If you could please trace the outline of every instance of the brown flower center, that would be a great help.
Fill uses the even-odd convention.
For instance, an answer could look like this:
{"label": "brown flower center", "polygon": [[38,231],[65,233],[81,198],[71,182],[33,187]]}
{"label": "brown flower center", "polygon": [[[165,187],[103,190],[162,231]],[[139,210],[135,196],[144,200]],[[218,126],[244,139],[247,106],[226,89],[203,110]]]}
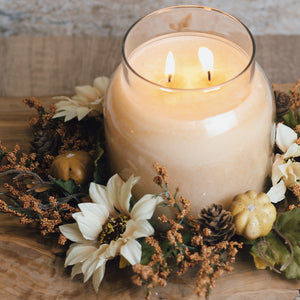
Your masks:
{"label": "brown flower center", "polygon": [[103,244],[108,244],[112,241],[115,241],[120,238],[121,235],[125,232],[126,226],[127,223],[129,219],[127,216],[122,216],[122,215],[115,218],[110,218],[106,224],[103,227],[102,231],[99,236],[99,241],[100,245]]}

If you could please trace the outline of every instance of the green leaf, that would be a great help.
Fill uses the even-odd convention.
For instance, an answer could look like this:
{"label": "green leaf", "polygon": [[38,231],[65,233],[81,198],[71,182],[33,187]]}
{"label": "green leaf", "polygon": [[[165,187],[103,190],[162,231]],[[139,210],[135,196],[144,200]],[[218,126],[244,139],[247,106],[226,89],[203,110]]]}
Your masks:
{"label": "green leaf", "polygon": [[296,243],[295,244],[300,242],[300,208],[294,208],[294,209],[284,213],[279,214],[274,224],[276,228],[292,242]]}
{"label": "green leaf", "polygon": [[100,184],[104,184],[106,183],[105,180],[106,176],[105,175],[105,159],[103,155],[104,154],[104,150],[100,145],[99,143],[98,143],[96,148],[94,160],[95,168],[94,175],[93,173],[94,180],[92,180],[96,183]]}
{"label": "green leaf", "polygon": [[[250,251],[250,252],[254,258],[255,263],[258,268],[263,268],[267,266],[262,260],[266,260],[271,266],[277,265],[288,279],[300,279],[300,208],[294,208],[293,210],[279,214],[273,226],[278,230],[280,234],[273,230],[263,239],[256,240]],[[291,250],[285,239],[289,240],[292,250]],[[263,252],[263,256],[259,254]]]}
{"label": "green leaf", "polygon": [[145,238],[143,238],[138,240],[139,242],[142,246],[142,253],[141,264],[143,265],[147,265],[150,261],[152,256],[155,252],[154,248],[150,245],[145,242]]}
{"label": "green leaf", "polygon": [[184,245],[185,244],[190,244],[191,240],[193,236],[192,232],[189,230],[190,231],[186,231],[182,232],[182,237]]}
{"label": "green leaf", "polygon": [[[285,213],[279,214],[278,218],[276,219],[275,226],[291,243],[293,247],[294,253],[294,258],[284,272],[286,277],[290,279],[295,278],[300,279],[300,220],[300,208],[294,208],[294,209]],[[286,257],[282,256],[280,261],[281,265],[287,262],[291,254],[286,254]]]}
{"label": "green leaf", "polygon": [[291,109],[289,112],[282,117],[286,125],[292,128],[293,130],[299,123],[299,115],[295,116],[295,114]]}
{"label": "green leaf", "polygon": [[166,237],[161,243],[160,241],[160,246],[162,250],[163,253],[165,254],[169,252],[170,250],[174,248],[174,246],[170,244],[169,240]]}
{"label": "green leaf", "polygon": [[73,179],[72,178],[67,181],[62,180],[64,179],[59,179],[55,181],[55,183],[70,194],[74,194],[78,192],[78,187]]}
{"label": "green leaf", "polygon": [[0,147],[0,152],[1,156],[5,156],[6,154]]}

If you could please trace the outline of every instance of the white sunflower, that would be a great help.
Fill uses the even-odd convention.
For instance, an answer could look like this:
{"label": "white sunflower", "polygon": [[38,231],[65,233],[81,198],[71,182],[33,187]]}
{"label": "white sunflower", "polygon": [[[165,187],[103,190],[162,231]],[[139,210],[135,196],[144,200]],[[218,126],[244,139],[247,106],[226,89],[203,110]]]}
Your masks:
{"label": "white sunflower", "polygon": [[77,117],[79,121],[89,114],[92,110],[102,113],[103,111],[103,104],[104,98],[109,82],[109,78],[104,76],[102,77],[97,77],[94,81],[93,86],[88,85],[75,87],[76,94],[70,98],[65,96],[54,97],[54,99],[61,100],[56,105],[56,113],[52,118],[65,117],[65,122]]}
{"label": "white sunflower", "polygon": [[85,283],[93,274],[93,285],[96,292],[97,292],[104,275],[106,261],[120,255],[128,261],[132,265],[140,263],[142,254],[142,248],[140,243],[136,239],[153,235],[154,230],[148,221],[152,216],[156,206],[164,200],[160,197],[148,194],[144,196],[130,209],[131,190],[133,186],[138,180],[138,178],[131,176],[125,183],[116,173],[108,182],[106,187],[91,182],[89,193],[93,203],[83,203],[79,204],[80,212],[72,214],[77,223],[62,225],[59,229],[65,237],[74,242],[70,247],[66,254],[65,266],[73,265],[71,276],[73,278],[76,274],[83,273]]}

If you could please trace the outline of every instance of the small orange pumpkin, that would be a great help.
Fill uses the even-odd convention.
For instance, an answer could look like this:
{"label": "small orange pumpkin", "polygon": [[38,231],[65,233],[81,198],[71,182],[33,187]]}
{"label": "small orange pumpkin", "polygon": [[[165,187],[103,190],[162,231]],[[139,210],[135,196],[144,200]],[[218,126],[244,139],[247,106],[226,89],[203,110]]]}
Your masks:
{"label": "small orange pumpkin", "polygon": [[83,151],[69,151],[57,156],[53,161],[50,170],[52,176],[58,179],[62,179],[66,181],[71,178],[78,184],[84,184],[90,181],[93,177],[94,167],[94,163],[92,158],[87,152]]}

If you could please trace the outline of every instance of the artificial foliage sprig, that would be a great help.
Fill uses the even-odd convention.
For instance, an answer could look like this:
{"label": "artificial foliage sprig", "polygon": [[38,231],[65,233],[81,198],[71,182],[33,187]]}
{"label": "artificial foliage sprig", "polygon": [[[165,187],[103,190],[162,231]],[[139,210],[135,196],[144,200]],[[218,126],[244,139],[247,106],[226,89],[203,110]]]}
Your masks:
{"label": "artificial foliage sprig", "polygon": [[71,215],[78,210],[77,205],[83,194],[79,193],[74,193],[70,194],[63,186],[58,184],[58,182],[51,178],[47,180],[43,178],[47,174],[38,174],[39,164],[36,160],[34,153],[28,155],[24,153],[19,153],[21,149],[17,145],[13,151],[9,151],[2,145],[0,145],[1,151],[0,178],[3,183],[3,187],[0,192],[0,212],[19,217],[22,224],[30,224],[34,223],[38,225],[42,235],[57,232],[60,224],[67,222],[71,219]]}
{"label": "artificial foliage sprig", "polygon": [[292,210],[279,214],[274,224],[273,229],[267,236],[251,241],[252,246],[250,252],[254,258],[255,264],[258,269],[266,269],[267,267],[279,274],[283,273],[288,279],[300,279],[300,225],[299,221],[300,215],[300,208],[294,207]]}
{"label": "artificial foliage sprig", "polygon": [[[72,221],[72,214],[78,211],[78,205],[87,194],[87,186],[77,185],[72,178],[68,180],[56,179],[50,176],[50,167],[56,155],[67,151],[80,150],[86,151],[93,155],[95,164],[94,181],[102,183],[106,180],[103,152],[102,148],[104,143],[103,122],[102,117],[92,118],[87,117],[80,122],[75,120],[65,122],[61,119],[53,119],[55,112],[55,106],[51,105],[47,110],[40,101],[33,97],[23,99],[24,104],[37,110],[37,115],[31,117],[29,124],[32,130],[33,136],[31,154],[23,153],[17,144],[11,152],[0,142],[0,179],[3,187],[0,193],[0,212],[19,217],[22,224],[37,224],[42,234],[55,233],[59,232],[58,226]],[[64,243],[64,239],[60,239],[60,243]]]}
{"label": "artificial foliage sprig", "polygon": [[151,294],[151,289],[157,285],[166,286],[168,276],[175,271],[178,276],[186,273],[188,269],[197,266],[199,269],[197,275],[194,292],[200,297],[208,297],[215,284],[215,280],[225,272],[229,272],[233,269],[230,263],[234,262],[238,249],[242,247],[241,243],[225,240],[212,245],[206,243],[203,237],[203,232],[209,235],[209,231],[201,227],[195,218],[190,215],[191,205],[190,201],[181,196],[178,199],[178,189],[173,197],[169,190],[169,177],[165,168],[156,163],[154,166],[158,175],[154,177],[154,182],[162,188],[162,193],[159,195],[165,199],[165,205],[175,211],[175,218],[170,218],[163,214],[157,219],[169,229],[161,232],[156,232],[156,236],[146,238],[144,242],[144,251],[145,256],[141,263],[132,267],[135,274],[131,279],[135,284],[140,286],[144,284],[147,286],[146,298],[150,300]]}

